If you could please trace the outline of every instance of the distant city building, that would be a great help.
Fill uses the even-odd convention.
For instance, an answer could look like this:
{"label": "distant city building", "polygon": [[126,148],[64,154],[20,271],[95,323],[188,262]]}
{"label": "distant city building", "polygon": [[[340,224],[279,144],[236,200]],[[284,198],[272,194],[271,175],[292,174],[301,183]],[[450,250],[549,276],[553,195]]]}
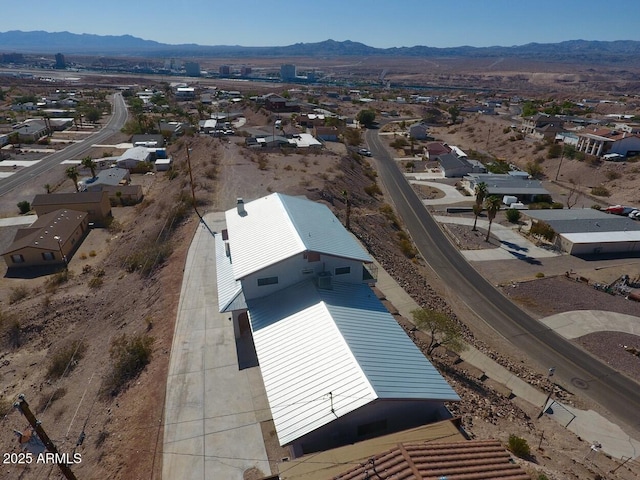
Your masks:
{"label": "distant city building", "polygon": [[196,62],[186,62],[185,65],[186,74],[191,77],[197,77],[201,76],[200,64]]}
{"label": "distant city building", "polygon": [[251,75],[252,71],[252,68],[247,66],[242,66],[240,72],[242,77],[243,76],[247,76]]}
{"label": "distant city building", "polygon": [[285,64],[281,65],[280,73],[281,79],[283,81],[290,81],[295,80],[297,75],[296,66],[292,64]]}
{"label": "distant city building", "polygon": [[219,75],[223,76],[227,76],[230,75],[231,70],[229,65],[221,65],[219,68]]}
{"label": "distant city building", "polygon": [[59,53],[58,52],[55,56],[55,68],[58,69],[65,69],[66,67],[65,59],[63,54]]}

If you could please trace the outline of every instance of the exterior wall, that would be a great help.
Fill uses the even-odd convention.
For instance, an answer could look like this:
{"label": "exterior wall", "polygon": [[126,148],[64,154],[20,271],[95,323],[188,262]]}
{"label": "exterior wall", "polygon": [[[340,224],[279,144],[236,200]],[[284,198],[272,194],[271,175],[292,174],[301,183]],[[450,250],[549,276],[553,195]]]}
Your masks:
{"label": "exterior wall", "polygon": [[[127,204],[135,204],[142,200],[143,196],[142,185],[90,185],[87,189],[87,191],[103,191],[107,192],[110,206],[112,205]],[[121,195],[116,195],[119,191]]]}
{"label": "exterior wall", "polygon": [[[305,280],[316,278],[320,272],[326,271],[331,273],[333,281],[352,283],[362,283],[362,262],[324,255],[318,255],[319,260],[310,262],[303,253],[250,275],[242,280],[242,287],[246,299],[258,298],[268,295]],[[278,277],[278,283],[258,287],[258,280],[271,277]],[[336,268],[349,267],[351,273],[343,274],[336,274]],[[233,245],[231,245],[231,254],[233,259]]]}
{"label": "exterior wall", "polygon": [[326,450],[340,446],[423,425],[451,417],[450,413],[438,402],[402,400],[396,399],[392,400],[377,400],[314,431],[300,438],[292,444],[296,457],[313,452]]}
{"label": "exterior wall", "polygon": [[640,138],[634,136],[632,137],[628,137],[615,142],[614,142],[609,151],[609,153],[616,153],[621,155],[636,154],[636,152],[640,152]]}
{"label": "exterior wall", "polygon": [[640,242],[628,241],[630,242],[605,242],[583,243],[576,244],[572,242],[560,235],[558,243],[561,250],[572,255],[592,255],[618,253],[633,253],[640,252]]}
{"label": "exterior wall", "polygon": [[[57,246],[52,249],[45,249],[32,247],[28,247],[3,255],[6,263],[9,268],[19,268],[39,266],[46,266],[64,264],[64,260],[60,254],[60,247]],[[82,242],[89,230],[88,225],[89,221],[87,216],[83,221],[65,240],[61,247],[64,256],[69,260]],[[13,255],[22,255],[23,262],[17,263],[13,261]],[[48,260],[43,257],[43,253],[51,254],[52,259]]]}

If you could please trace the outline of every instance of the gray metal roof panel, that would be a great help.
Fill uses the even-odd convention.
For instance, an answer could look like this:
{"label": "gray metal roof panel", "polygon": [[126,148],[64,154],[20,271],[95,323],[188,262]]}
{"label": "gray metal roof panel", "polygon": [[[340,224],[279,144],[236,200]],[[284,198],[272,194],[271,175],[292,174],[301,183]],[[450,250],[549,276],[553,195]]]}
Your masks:
{"label": "gray metal roof panel", "polygon": [[263,298],[248,301],[249,314],[257,353],[273,417],[281,444],[286,444],[340,417],[377,399],[415,399],[441,401],[456,401],[459,397],[418,349],[366,285],[334,282],[332,290],[318,289],[311,280],[295,285]]}
{"label": "gray metal roof panel", "polygon": [[275,193],[244,204],[246,215],[239,215],[236,208],[227,211],[226,216],[235,278],[239,279],[305,251],[314,251],[325,254],[370,262],[371,258],[325,205],[305,199]]}

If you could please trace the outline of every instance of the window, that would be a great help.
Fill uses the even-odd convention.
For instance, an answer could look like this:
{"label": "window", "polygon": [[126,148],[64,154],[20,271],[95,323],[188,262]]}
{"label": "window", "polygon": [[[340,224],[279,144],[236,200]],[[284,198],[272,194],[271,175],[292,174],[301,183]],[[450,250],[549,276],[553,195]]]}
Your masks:
{"label": "window", "polygon": [[335,275],[342,275],[349,274],[350,272],[350,267],[339,267],[335,269]]}
{"label": "window", "polygon": [[42,254],[42,258],[47,261],[55,260],[55,256],[53,252],[43,252]]}
{"label": "window", "polygon": [[264,286],[269,285],[278,284],[278,278],[279,277],[276,276],[272,277],[258,278],[257,282],[258,286]]}
{"label": "window", "polygon": [[23,255],[19,254],[13,254],[15,255],[11,255],[11,260],[12,258],[13,263],[24,263],[24,259]]}

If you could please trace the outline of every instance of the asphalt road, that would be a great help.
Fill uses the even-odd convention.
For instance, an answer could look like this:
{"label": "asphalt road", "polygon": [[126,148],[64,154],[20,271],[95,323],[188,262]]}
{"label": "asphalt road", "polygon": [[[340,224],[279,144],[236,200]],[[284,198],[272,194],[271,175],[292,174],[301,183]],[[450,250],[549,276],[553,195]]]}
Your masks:
{"label": "asphalt road", "polygon": [[69,145],[65,149],[44,157],[41,161],[31,167],[21,169],[9,177],[0,180],[0,196],[4,195],[34,178],[48,171],[57,166],[63,161],[68,159],[81,157],[84,153],[90,149],[93,144],[100,144],[117,132],[124,126],[128,116],[128,112],[123,98],[120,93],[116,93],[113,98],[112,109],[112,115],[108,123],[99,131],[89,136],[81,142]]}
{"label": "asphalt road", "polygon": [[569,390],[586,396],[606,409],[622,423],[640,433],[640,385],[569,342],[526,313],[504,296],[480,275],[466,260],[449,240],[421,202],[383,145],[376,130],[368,130],[365,135],[367,144],[377,161],[380,177],[389,192],[398,213],[402,218],[420,253],[441,280],[454,289],[458,297],[448,301],[462,301],[487,324],[523,352],[523,358],[530,358],[541,366],[555,367],[555,381]]}

